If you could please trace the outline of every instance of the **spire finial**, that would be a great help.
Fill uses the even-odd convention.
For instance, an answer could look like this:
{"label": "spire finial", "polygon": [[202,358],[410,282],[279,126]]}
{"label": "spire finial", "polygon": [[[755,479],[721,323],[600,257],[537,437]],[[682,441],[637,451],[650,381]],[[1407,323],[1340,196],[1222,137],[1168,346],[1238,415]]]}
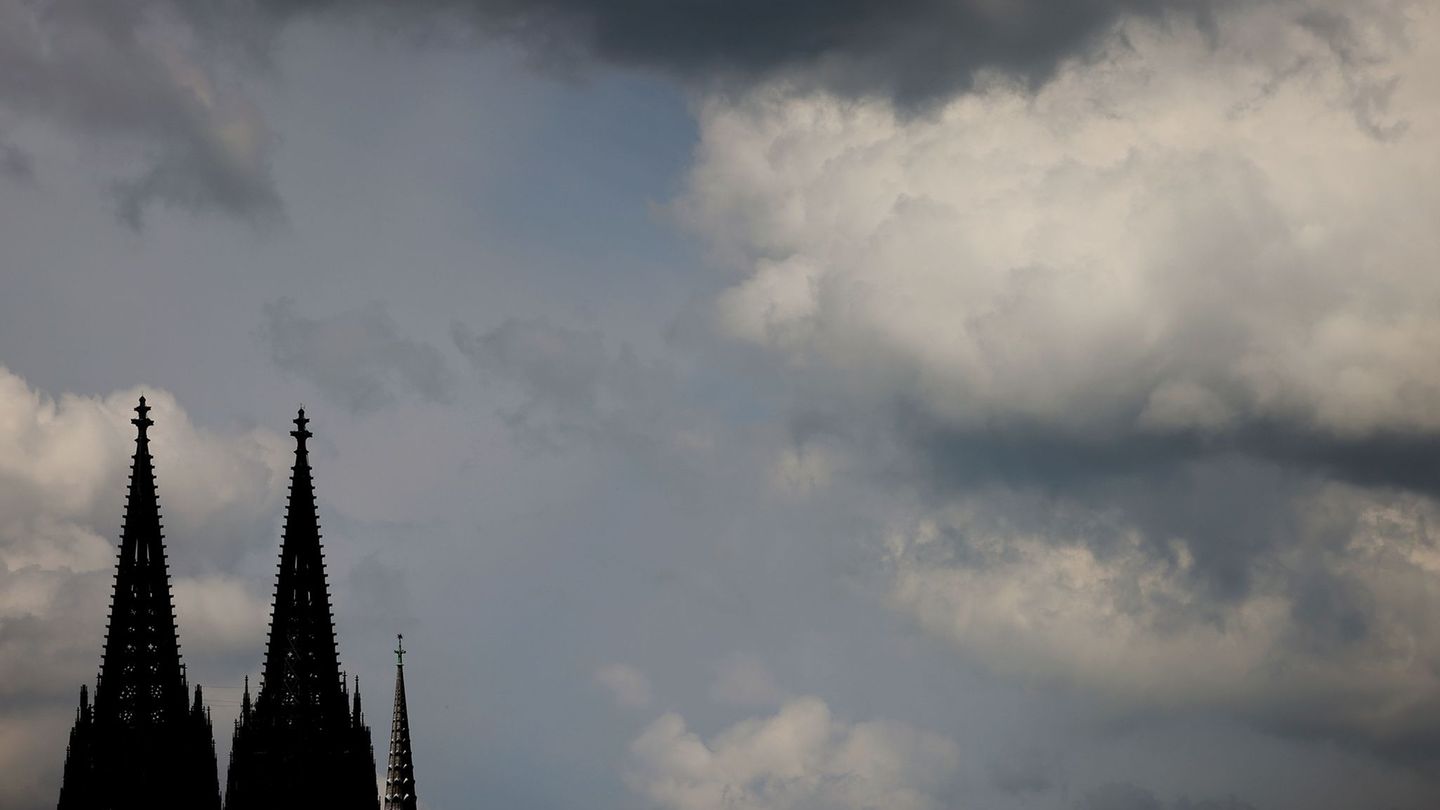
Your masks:
{"label": "spire finial", "polygon": [[397,634],[397,647],[394,652],[397,656],[397,665],[403,666],[403,657],[406,652],[403,647],[403,633],[401,634]]}
{"label": "spire finial", "polygon": [[138,418],[129,421],[139,429],[139,439],[147,439],[147,429],[154,424],[148,417],[148,413],[151,409],[146,403],[146,399],[143,395],[139,397],[139,403],[134,410],[138,413]]}
{"label": "spire finial", "polygon": [[302,405],[294,422],[297,427],[297,430],[291,432],[291,436],[296,438],[298,443],[298,450],[302,451],[306,450],[306,440],[314,435],[306,428],[310,420],[305,415],[305,411]]}

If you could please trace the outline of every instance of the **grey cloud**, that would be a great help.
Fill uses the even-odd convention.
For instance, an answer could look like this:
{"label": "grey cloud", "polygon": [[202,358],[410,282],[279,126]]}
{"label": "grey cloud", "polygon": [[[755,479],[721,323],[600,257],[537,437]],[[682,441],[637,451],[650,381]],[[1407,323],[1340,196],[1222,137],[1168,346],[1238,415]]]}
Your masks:
{"label": "grey cloud", "polygon": [[0,138],[0,174],[12,181],[26,184],[33,183],[35,175],[33,158],[27,151]]}
{"label": "grey cloud", "polygon": [[[1127,783],[1109,783],[1090,791],[1074,805],[1075,810],[1165,810],[1166,806],[1149,790]],[[1198,801],[1182,798],[1168,806],[1173,810],[1255,810],[1253,805],[1232,797],[1206,799]]]}
{"label": "grey cloud", "polygon": [[114,2],[63,0],[39,4],[18,0],[0,0],[0,108],[21,117],[37,116],[83,138],[108,138],[136,151],[147,168],[117,181],[114,190],[121,220],[138,228],[145,210],[156,204],[219,212],[261,222],[277,219],[282,211],[269,171],[270,136],[258,112],[235,88],[212,38],[196,29],[189,5],[165,0],[121,0]]}
{"label": "grey cloud", "polygon": [[357,560],[350,568],[345,589],[350,613],[366,624],[395,624],[397,630],[406,631],[415,623],[413,598],[410,585],[403,570],[371,553]]}
{"label": "grey cloud", "polygon": [[146,211],[158,204],[198,212],[210,212],[234,215],[257,225],[268,225],[279,221],[282,215],[281,204],[267,170],[248,166],[228,153],[229,147],[221,140],[192,138],[162,150],[151,166],[140,176],[115,181],[111,188],[120,221],[135,230],[141,229]]}
{"label": "grey cloud", "polygon": [[312,318],[299,313],[291,299],[282,298],[265,305],[261,336],[278,368],[312,383],[321,394],[354,412],[370,411],[394,402],[399,392],[412,392],[428,401],[447,401],[454,381],[442,354],[432,345],[403,336],[382,304],[376,303],[332,315]]}
{"label": "grey cloud", "polygon": [[[1327,42],[1332,50],[1346,65],[1354,66],[1377,61],[1377,48],[1373,40],[1379,39],[1385,46],[1402,47],[1406,41],[1405,18],[1398,15],[1381,15],[1368,18],[1363,26],[1346,13],[1323,7],[1305,11],[1299,18],[1300,24]],[[1350,105],[1358,125],[1378,140],[1389,141],[1402,137],[1408,130],[1411,123],[1405,120],[1392,120],[1392,101],[1401,78],[1396,75],[1383,75],[1366,79],[1363,73],[1352,72],[1346,74],[1350,81]]]}
{"label": "grey cloud", "polygon": [[1005,794],[1018,795],[1039,794],[1049,792],[1055,787],[1059,768],[1059,758],[1056,754],[1031,750],[1008,755],[993,762],[990,767],[990,782],[998,790]]}
{"label": "grey cloud", "polygon": [[620,443],[633,448],[651,448],[667,444],[682,427],[684,405],[675,392],[676,381],[664,366],[643,362],[628,344],[612,349],[600,331],[556,325],[542,319],[510,319],[482,334],[458,322],[451,328],[455,345],[485,379],[502,380],[520,394],[520,401],[504,413],[506,421],[524,437],[552,446],[575,440]]}
{"label": "grey cloud", "polygon": [[1097,788],[1087,793],[1075,806],[1077,810],[1164,810],[1163,805],[1155,795],[1148,790],[1126,783],[1111,783]]}
{"label": "grey cloud", "polygon": [[612,361],[600,333],[555,326],[543,320],[508,320],[484,334],[477,334],[462,325],[456,325],[452,332],[456,345],[480,370],[495,373],[523,385],[530,400],[558,411],[577,412],[591,411],[599,406],[603,386],[608,385],[607,375],[611,367],[622,370],[634,367],[634,357],[627,352]]}

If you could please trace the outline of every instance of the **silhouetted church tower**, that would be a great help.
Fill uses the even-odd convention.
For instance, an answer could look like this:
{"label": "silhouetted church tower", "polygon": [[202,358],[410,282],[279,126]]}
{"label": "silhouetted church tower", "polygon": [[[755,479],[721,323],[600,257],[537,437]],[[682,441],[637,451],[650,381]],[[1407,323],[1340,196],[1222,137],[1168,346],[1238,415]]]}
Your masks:
{"label": "silhouetted church tower", "polygon": [[258,696],[252,707],[247,686],[234,734],[225,805],[228,810],[373,810],[378,807],[373,747],[361,710],[357,684],[352,708],[339,665],[306,442],[311,437],[303,409],[295,420],[297,447],[262,682]]}
{"label": "silhouetted church tower", "polygon": [[393,713],[386,776],[383,795],[383,810],[416,810],[417,804],[404,681],[403,657],[405,653],[402,634],[397,639],[397,662]]}
{"label": "silhouetted church tower", "polygon": [[220,802],[212,728],[198,685],[191,705],[179,648],[147,430],[153,423],[144,397],[140,398],[133,423],[138,431],[102,663],[93,706],[83,685],[76,720],[71,732],[58,805],[59,810],[123,810],[159,807],[218,810]]}

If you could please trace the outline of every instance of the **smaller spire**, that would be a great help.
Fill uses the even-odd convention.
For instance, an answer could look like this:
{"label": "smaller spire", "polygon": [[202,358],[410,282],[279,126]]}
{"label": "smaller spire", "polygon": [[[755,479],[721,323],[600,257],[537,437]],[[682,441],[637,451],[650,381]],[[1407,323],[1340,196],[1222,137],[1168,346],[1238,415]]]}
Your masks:
{"label": "smaller spire", "polygon": [[393,716],[382,804],[383,810],[417,810],[416,789],[405,691],[403,661],[403,635],[397,635],[397,662]]}
{"label": "smaller spire", "polygon": [[307,451],[306,441],[314,435],[306,428],[310,420],[305,416],[305,411],[303,405],[298,411],[297,417],[293,422],[298,428],[290,433],[297,441],[297,451],[302,453]]}

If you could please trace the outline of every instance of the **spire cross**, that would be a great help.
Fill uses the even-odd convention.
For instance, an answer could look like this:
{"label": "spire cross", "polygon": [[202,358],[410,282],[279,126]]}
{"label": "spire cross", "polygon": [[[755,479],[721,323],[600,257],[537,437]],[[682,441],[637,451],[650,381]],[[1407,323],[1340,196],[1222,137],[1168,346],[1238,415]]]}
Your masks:
{"label": "spire cross", "polygon": [[139,438],[147,438],[146,432],[147,428],[153,425],[153,420],[148,419],[148,412],[152,409],[146,405],[146,398],[142,395],[139,399],[139,403],[134,410],[138,413],[138,418],[129,421],[139,429]]}
{"label": "spire cross", "polygon": [[298,429],[291,432],[291,435],[297,439],[299,449],[304,450],[307,439],[314,435],[305,428],[310,420],[306,418],[304,409],[302,405],[294,422]]}
{"label": "spire cross", "polygon": [[403,666],[403,657],[406,652],[403,647],[403,634],[397,634],[397,647],[394,652],[397,656],[397,665]]}

